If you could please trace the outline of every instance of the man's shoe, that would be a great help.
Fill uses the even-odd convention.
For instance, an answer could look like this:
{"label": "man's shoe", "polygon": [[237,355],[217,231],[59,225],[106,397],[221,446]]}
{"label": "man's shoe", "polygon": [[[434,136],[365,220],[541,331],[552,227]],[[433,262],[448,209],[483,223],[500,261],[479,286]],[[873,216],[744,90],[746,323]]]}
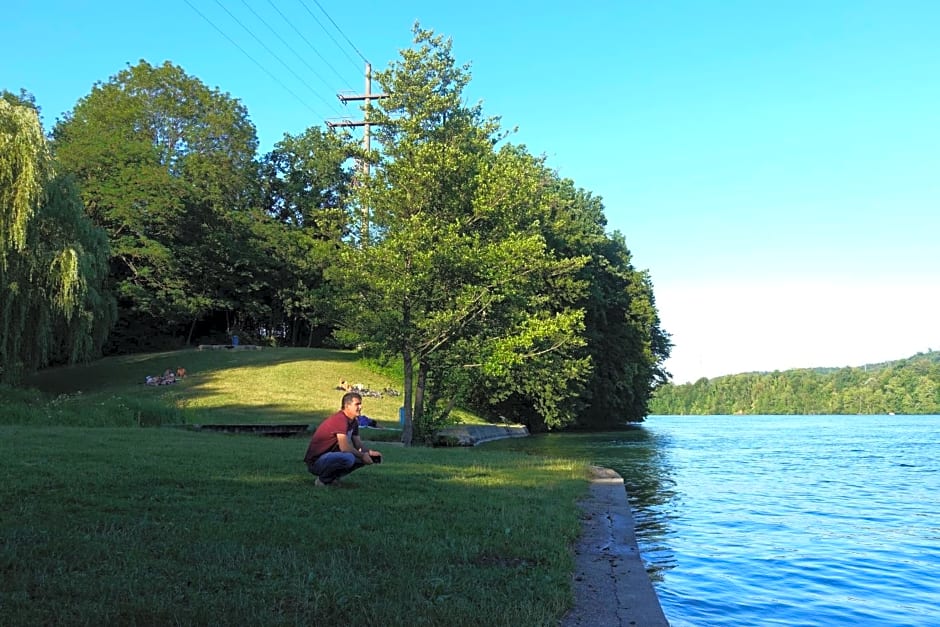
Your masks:
{"label": "man's shoe", "polygon": [[331,484],[328,484],[321,481],[319,477],[317,477],[315,481],[315,487],[330,487]]}

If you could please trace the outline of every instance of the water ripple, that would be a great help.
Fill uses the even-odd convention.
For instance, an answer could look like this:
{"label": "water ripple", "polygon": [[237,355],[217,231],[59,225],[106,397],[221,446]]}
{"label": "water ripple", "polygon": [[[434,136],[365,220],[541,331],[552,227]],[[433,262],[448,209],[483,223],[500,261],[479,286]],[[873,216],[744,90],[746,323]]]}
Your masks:
{"label": "water ripple", "polygon": [[[638,518],[637,534],[667,616],[675,626],[830,625],[940,625],[940,519],[935,503],[940,484],[940,417],[814,417],[652,417],[647,428],[659,446],[659,484],[665,490],[657,502],[631,501]],[[625,462],[622,470],[631,475],[644,472],[641,461]]]}
{"label": "water ripple", "polygon": [[940,420],[940,416],[722,416],[692,417],[652,416],[642,427],[610,434],[562,434],[512,440],[503,445],[545,454],[575,456],[615,469],[624,477],[643,558],[672,627],[838,626],[909,627],[940,627]]}

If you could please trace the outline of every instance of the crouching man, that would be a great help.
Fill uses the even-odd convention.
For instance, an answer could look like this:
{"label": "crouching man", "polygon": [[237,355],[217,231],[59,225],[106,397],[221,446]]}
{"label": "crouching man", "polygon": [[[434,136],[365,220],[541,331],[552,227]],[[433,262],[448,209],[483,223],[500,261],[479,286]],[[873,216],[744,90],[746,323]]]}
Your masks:
{"label": "crouching man", "polygon": [[317,476],[315,486],[332,486],[340,478],[364,466],[381,462],[381,452],[365,449],[359,435],[359,418],[362,410],[362,396],[356,392],[347,392],[342,398],[342,409],[324,420],[315,431],[309,443],[304,459],[310,473]]}

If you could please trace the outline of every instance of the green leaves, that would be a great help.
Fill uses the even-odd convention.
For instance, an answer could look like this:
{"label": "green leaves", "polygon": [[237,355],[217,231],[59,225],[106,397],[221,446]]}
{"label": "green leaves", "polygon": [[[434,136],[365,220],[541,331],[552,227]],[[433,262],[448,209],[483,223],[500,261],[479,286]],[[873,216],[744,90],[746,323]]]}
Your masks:
{"label": "green leaves", "polygon": [[[484,117],[481,105],[466,105],[463,93],[471,78],[469,66],[456,64],[449,40],[414,25],[414,46],[376,77],[388,97],[366,104],[378,150],[366,154],[348,137],[312,128],[297,136],[287,135],[258,163],[254,130],[242,105],[169,63],[154,67],[143,60],[95,86],[54,129],[54,149],[64,171],[74,175],[87,215],[109,235],[104,243],[85,231],[77,244],[43,252],[43,264],[60,280],[41,284],[41,295],[76,329],[89,302],[107,300],[98,286],[109,275],[122,308],[115,345],[121,348],[176,344],[203,319],[212,321],[211,333],[255,334],[272,341],[315,343],[336,329],[335,338],[380,356],[401,358],[405,375],[406,432],[427,430],[460,403],[484,413],[502,413],[536,427],[555,427],[600,416],[616,422],[643,419],[652,384],[667,378],[661,367],[671,344],[659,325],[650,277],[634,268],[621,234],[608,235],[601,200],[574,186],[521,146],[507,143],[498,118]],[[24,166],[13,162],[14,150],[0,152],[0,183],[18,177],[18,187],[4,186],[4,252],[24,244],[27,231],[16,231],[37,205],[49,160],[42,138],[18,132],[32,159]],[[371,177],[362,168],[353,186],[352,158],[369,164]],[[13,275],[8,283],[20,292],[32,285]],[[54,324],[24,309],[18,319]],[[63,207],[82,206],[62,188]],[[24,124],[7,115],[6,128]],[[100,260],[110,243],[110,259]]]}
{"label": "green leaves", "polygon": [[[402,60],[377,76],[388,96],[375,111],[382,152],[373,169],[374,175],[361,189],[360,204],[369,207],[372,233],[368,249],[347,249],[334,275],[356,295],[344,321],[349,329],[384,355],[400,355],[405,363],[406,405],[411,402],[418,433],[423,430],[422,421],[443,419],[456,399],[471,402],[482,384],[505,395],[515,391],[540,398],[540,408],[554,416],[586,361],[570,357],[582,344],[583,313],[569,307],[585,287],[574,277],[588,258],[556,255],[547,245],[544,225],[550,222],[548,195],[554,175],[521,147],[494,148],[502,136],[496,120],[483,119],[480,108],[463,106],[462,90],[470,80],[468,68],[455,66],[447,40],[415,27],[415,49],[402,52]],[[518,385],[519,381],[548,380],[551,368],[559,380],[553,386]],[[575,368],[558,367],[561,358]]]}
{"label": "green leaves", "polygon": [[0,381],[16,382],[24,374],[52,361],[71,362],[88,359],[98,353],[114,320],[113,301],[105,289],[108,248],[104,233],[94,227],[85,215],[74,184],[67,176],[54,177],[47,147],[41,132],[38,116],[34,106],[12,104],[4,97],[0,102],[0,224],[3,228],[0,254]]}
{"label": "green leaves", "polygon": [[665,385],[658,389],[651,405],[656,414],[889,414],[937,414],[940,410],[940,352],[928,351],[905,359],[853,368],[794,369],[785,371],[735,374],[678,385]]}
{"label": "green leaves", "polygon": [[42,199],[43,188],[50,175],[50,157],[35,108],[14,104],[0,97],[0,265],[6,266],[9,253],[22,250],[26,246],[27,227],[32,216]]}
{"label": "green leaves", "polygon": [[248,284],[234,260],[250,258],[248,223],[235,217],[248,211],[257,188],[256,137],[244,107],[237,100],[209,88],[168,62],[156,67],[142,61],[99,84],[54,128],[56,154],[64,169],[76,175],[90,216],[108,232],[112,248],[112,270],[126,315],[152,319],[158,334],[199,318],[216,308],[237,308],[247,297],[237,286]]}

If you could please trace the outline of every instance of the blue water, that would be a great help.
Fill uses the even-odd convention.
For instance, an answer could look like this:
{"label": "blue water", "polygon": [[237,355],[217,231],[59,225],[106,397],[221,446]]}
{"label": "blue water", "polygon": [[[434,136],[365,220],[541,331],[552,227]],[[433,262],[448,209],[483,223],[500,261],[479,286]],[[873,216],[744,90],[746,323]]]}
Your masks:
{"label": "blue water", "polygon": [[623,476],[637,523],[638,542],[665,613],[673,627],[788,625],[940,626],[940,416],[718,416],[696,417],[652,416],[636,430],[598,435],[557,435],[533,438],[525,446],[549,454],[577,454],[618,471]]}

